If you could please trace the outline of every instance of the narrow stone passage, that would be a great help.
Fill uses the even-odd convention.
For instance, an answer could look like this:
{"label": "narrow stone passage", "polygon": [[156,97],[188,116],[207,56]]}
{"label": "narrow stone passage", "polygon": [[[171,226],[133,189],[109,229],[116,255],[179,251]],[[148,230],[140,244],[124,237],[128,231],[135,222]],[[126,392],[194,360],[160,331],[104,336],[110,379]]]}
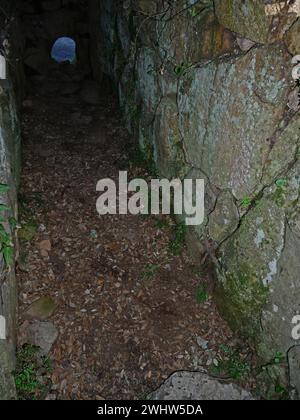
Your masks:
{"label": "narrow stone passage", "polygon": [[[300,283],[299,274],[300,224],[300,89],[300,0],[271,1],[239,2],[235,0],[41,0],[0,0],[0,400],[125,399],[225,400],[230,399],[300,399]],[[114,180],[117,191],[123,171],[138,185],[127,187],[142,195],[144,187],[153,214],[155,180],[159,177],[163,211],[170,216],[133,216],[132,207],[145,209],[147,199],[129,195],[129,216],[99,216],[100,181]],[[195,217],[190,217],[189,206],[196,205]],[[117,198],[116,211],[124,209]]]}
{"label": "narrow stone passage", "polygon": [[[236,346],[238,342],[218,313],[209,295],[212,290],[212,282],[208,275],[200,272],[190,260],[184,247],[180,256],[172,255],[169,244],[174,238],[174,227],[171,219],[140,216],[99,216],[96,211],[96,184],[99,179],[110,177],[117,180],[120,170],[129,170],[129,177],[150,177],[146,170],[131,162],[134,152],[127,132],[123,126],[117,104],[113,95],[103,94],[99,105],[87,105],[65,84],[63,89],[59,81],[34,86],[35,95],[31,95],[24,103],[23,122],[23,168],[20,199],[22,228],[19,235],[22,243],[22,252],[18,268],[20,305],[19,345],[28,341],[28,334],[40,321],[53,323],[59,334],[51,349],[50,356],[53,361],[52,387],[47,398],[80,399],[100,398],[117,399],[141,398],[156,388],[175,370],[194,370],[203,367],[210,369],[214,362],[222,357],[221,345]],[[50,298],[56,306],[54,312],[51,304],[37,311],[28,310],[29,304],[42,298]],[[52,93],[47,92],[47,87],[52,86]]]}

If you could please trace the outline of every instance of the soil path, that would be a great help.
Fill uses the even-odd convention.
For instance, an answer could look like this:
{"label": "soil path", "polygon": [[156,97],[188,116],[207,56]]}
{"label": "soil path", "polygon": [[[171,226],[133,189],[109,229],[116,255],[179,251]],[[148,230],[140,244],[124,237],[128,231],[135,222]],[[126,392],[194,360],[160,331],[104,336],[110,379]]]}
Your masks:
{"label": "soil path", "polygon": [[[30,303],[43,296],[51,296],[57,307],[50,320],[58,329],[59,335],[50,353],[54,366],[51,398],[72,399],[125,399],[142,398],[150,391],[155,389],[175,370],[194,370],[203,366],[208,368],[218,356],[221,344],[234,345],[235,341],[230,330],[219,315],[211,298],[199,304],[204,289],[210,291],[209,279],[196,269],[184,248],[179,256],[172,255],[169,245],[174,238],[174,228],[171,219],[135,216],[98,216],[95,205],[98,195],[95,185],[100,178],[118,179],[119,170],[129,170],[129,178],[148,175],[145,169],[130,165],[132,150],[130,137],[125,129],[114,96],[103,94],[100,105],[92,106],[80,101],[76,94],[68,94],[72,89],[58,90],[60,92],[36,94],[26,100],[23,118],[23,172],[21,186],[21,199],[26,215],[32,214],[38,226],[33,240],[22,247],[29,253],[25,272],[19,269],[20,293],[20,324],[24,323],[24,312]],[[50,241],[51,249],[45,250],[41,244],[45,240]],[[208,340],[208,346],[203,345],[203,340]]]}

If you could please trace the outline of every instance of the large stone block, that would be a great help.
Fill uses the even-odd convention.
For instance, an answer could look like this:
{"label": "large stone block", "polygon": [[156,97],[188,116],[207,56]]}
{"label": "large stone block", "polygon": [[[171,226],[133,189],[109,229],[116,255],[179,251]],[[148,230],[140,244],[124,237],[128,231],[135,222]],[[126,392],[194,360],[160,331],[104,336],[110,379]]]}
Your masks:
{"label": "large stone block", "polygon": [[271,3],[260,0],[245,1],[235,0],[215,0],[215,8],[216,14],[221,24],[227,28],[243,37],[262,44],[274,42],[282,39],[286,31],[292,24],[297,19],[297,15],[286,1],[286,6],[278,8],[278,6],[284,4],[284,2],[272,1]]}
{"label": "large stone block", "polygon": [[285,42],[289,51],[292,55],[296,55],[300,54],[300,19],[298,19],[285,34]]}
{"label": "large stone block", "polygon": [[14,369],[14,365],[12,362],[14,356],[14,352],[6,346],[6,343],[2,340],[0,340],[0,400],[11,400],[16,399],[16,391],[12,373]]}
{"label": "large stone block", "polygon": [[[17,217],[17,188],[19,180],[20,166],[20,146],[21,142],[19,118],[18,117],[18,103],[20,102],[22,93],[22,68],[20,64],[16,59],[19,55],[22,48],[19,33],[15,32],[17,28],[15,22],[11,28],[11,36],[12,41],[9,53],[9,59],[15,64],[10,66],[7,79],[0,88],[0,184],[4,184],[8,185],[9,189],[8,193],[0,193],[0,204],[4,204],[10,209],[0,215],[5,219],[1,224],[11,236],[15,251],[17,248],[17,244],[15,236],[11,229],[7,219],[11,216]],[[16,395],[13,373],[15,361],[16,331],[17,291],[14,265],[14,261],[9,268],[4,261],[2,253],[0,253],[0,314],[5,320],[5,339],[0,339],[0,400],[14,399]]]}
{"label": "large stone block", "polygon": [[230,188],[234,196],[238,201],[254,193],[261,188],[261,179],[265,162],[271,149],[270,143],[284,116],[291,77],[291,68],[289,64],[289,56],[282,47],[277,46],[253,49],[247,54],[240,57],[219,62],[213,62],[188,72],[180,82],[178,98],[180,127],[185,143],[188,159],[194,166],[202,169],[208,176],[213,184],[222,189]]}
{"label": "large stone block", "polygon": [[[291,107],[291,94],[296,100],[290,53],[298,53],[298,28],[297,13],[289,7],[270,9],[276,1],[205,0],[197,2],[180,0],[175,2],[142,1],[126,2],[125,12],[113,10],[108,1],[101,2],[101,28],[105,45],[105,54],[112,52],[117,40],[124,34],[126,39],[118,44],[128,62],[123,66],[106,66],[105,71],[117,81],[121,100],[131,132],[137,136],[141,146],[155,162],[161,175],[168,177],[204,178],[206,185],[206,202],[205,223],[189,231],[189,239],[197,253],[207,252],[211,254],[217,273],[217,298],[221,312],[235,329],[255,341],[260,355],[268,363],[278,351],[286,353],[297,344],[291,335],[293,314],[299,313],[299,264],[298,260],[300,231],[299,212],[299,134],[300,122],[297,104]],[[116,67],[121,68],[121,76],[116,78]],[[299,373],[292,367],[294,376]],[[117,22],[112,31],[112,22]]]}
{"label": "large stone block", "polygon": [[159,389],[149,396],[149,399],[154,400],[172,400],[187,401],[191,400],[193,401],[216,400],[254,400],[250,393],[234,384],[224,383],[201,372],[177,372],[170,377]]}

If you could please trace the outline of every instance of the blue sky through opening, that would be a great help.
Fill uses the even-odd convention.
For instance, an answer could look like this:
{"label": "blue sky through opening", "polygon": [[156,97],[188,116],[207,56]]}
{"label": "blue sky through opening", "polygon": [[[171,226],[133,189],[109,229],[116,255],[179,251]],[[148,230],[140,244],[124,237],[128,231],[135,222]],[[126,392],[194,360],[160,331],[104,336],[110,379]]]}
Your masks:
{"label": "blue sky through opening", "polygon": [[60,63],[63,62],[68,61],[71,63],[75,63],[76,61],[76,44],[74,40],[70,38],[66,37],[62,37],[58,39],[57,39],[52,48],[51,55],[52,58],[56,61]]}

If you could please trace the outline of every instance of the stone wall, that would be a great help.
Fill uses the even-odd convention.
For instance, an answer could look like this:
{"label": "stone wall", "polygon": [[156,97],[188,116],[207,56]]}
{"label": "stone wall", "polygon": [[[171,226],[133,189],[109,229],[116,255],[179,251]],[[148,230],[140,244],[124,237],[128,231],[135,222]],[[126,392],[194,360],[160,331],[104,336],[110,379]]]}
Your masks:
{"label": "stone wall", "polygon": [[[0,315],[6,319],[6,339],[0,339],[0,399],[11,399],[15,397],[15,389],[12,374],[14,367],[14,359],[16,340],[16,323],[17,291],[14,267],[14,262],[17,246],[15,234],[9,222],[9,218],[13,217],[17,220],[17,188],[19,179],[20,161],[20,129],[18,117],[18,110],[23,88],[23,74],[21,57],[22,51],[22,44],[13,2],[0,1],[1,51],[6,56],[7,66],[7,80],[0,80],[0,184],[9,186],[9,192],[0,194],[0,205],[6,205],[8,209],[1,212],[1,229],[5,229],[11,238],[13,247],[13,255],[10,262],[6,263],[2,252],[0,252]],[[1,250],[3,250],[2,231],[1,232]]]}
{"label": "stone wall", "polygon": [[276,2],[259,0],[244,2],[237,0],[179,0],[170,2],[161,0],[126,0],[122,1],[90,0],[93,9],[92,36],[98,56],[96,61],[98,71],[109,75],[116,84],[128,128],[138,140],[146,157],[154,161],[160,175],[164,177],[204,178],[206,182],[206,219],[203,225],[189,230],[188,242],[198,257],[206,253],[212,257],[215,265],[217,281],[216,295],[220,310],[233,327],[249,338],[253,339],[264,362],[272,361],[277,351],[287,355],[300,343],[292,338],[292,319],[300,310],[299,250],[300,246],[300,188],[299,131],[300,125],[298,90],[292,77],[292,55],[300,54],[299,35],[299,20],[291,1],[278,12],[270,7]]}

